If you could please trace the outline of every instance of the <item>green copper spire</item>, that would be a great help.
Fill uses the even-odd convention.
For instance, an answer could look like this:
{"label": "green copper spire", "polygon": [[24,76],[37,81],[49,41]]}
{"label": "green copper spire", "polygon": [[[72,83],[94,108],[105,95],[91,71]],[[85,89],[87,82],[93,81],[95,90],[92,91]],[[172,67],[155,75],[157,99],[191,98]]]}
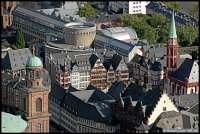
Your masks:
{"label": "green copper spire", "polygon": [[173,10],[171,22],[170,24],[169,35],[168,37],[171,38],[177,38],[176,30],[175,23],[174,15],[174,11]]}

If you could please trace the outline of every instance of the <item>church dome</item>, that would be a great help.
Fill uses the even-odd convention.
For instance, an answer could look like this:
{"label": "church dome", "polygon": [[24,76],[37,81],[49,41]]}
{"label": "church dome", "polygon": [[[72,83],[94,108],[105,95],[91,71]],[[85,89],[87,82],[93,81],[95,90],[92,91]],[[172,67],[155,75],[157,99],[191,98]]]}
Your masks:
{"label": "church dome", "polygon": [[28,68],[34,68],[32,69],[37,68],[42,68],[43,66],[43,64],[41,60],[39,60],[41,59],[35,56],[32,56],[34,57],[30,57],[27,61],[26,66]]}

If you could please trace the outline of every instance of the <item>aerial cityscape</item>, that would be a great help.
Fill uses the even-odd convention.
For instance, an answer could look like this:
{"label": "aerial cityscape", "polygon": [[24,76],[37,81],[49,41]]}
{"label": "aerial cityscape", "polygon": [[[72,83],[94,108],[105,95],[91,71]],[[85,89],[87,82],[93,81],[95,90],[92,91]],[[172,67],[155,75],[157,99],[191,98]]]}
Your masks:
{"label": "aerial cityscape", "polygon": [[1,1],[1,122],[1,133],[8,133],[122,133],[199,133],[199,34],[199,1]]}

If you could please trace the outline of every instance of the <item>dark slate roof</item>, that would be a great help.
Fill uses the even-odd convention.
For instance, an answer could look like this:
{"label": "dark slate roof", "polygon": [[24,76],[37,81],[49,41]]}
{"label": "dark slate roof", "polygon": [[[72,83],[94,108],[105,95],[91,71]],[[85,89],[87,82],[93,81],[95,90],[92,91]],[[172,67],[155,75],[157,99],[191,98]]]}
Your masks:
{"label": "dark slate roof", "polygon": [[[109,124],[111,123],[112,116],[113,114],[112,109],[107,104],[103,102],[103,100],[108,99],[112,100],[113,98],[107,95],[101,91],[93,89],[95,90],[90,89],[92,90],[86,90],[70,92],[67,93],[66,96],[63,101],[62,106],[64,108],[76,116],[90,120],[94,120],[95,121],[104,123]],[[105,97],[106,96],[108,97]]]}
{"label": "dark slate roof", "polygon": [[150,69],[154,71],[159,71],[163,70],[162,64],[163,62],[158,61],[154,61],[145,57],[146,56],[143,56],[136,54],[132,60],[133,61],[137,63],[146,68]]}
{"label": "dark slate roof", "polygon": [[8,51],[5,57],[3,58],[2,63],[2,68],[5,69],[10,69],[14,71],[17,70],[25,69],[25,66],[27,61],[29,57],[32,57],[32,54],[30,50],[28,49],[30,48],[23,48],[25,49],[12,50]]}
{"label": "dark slate roof", "polygon": [[135,83],[133,83],[131,82],[126,89],[122,95],[123,97],[127,96],[131,96],[132,100],[135,101],[140,100],[142,95],[144,95],[143,88],[143,87]]}
{"label": "dark slate roof", "polygon": [[149,57],[164,57],[162,56],[166,55],[167,51],[167,48],[165,47],[159,47],[155,48],[150,48],[148,52]]}
{"label": "dark slate roof", "polygon": [[64,97],[66,93],[66,90],[62,87],[59,85],[55,83],[51,86],[51,90],[49,94],[51,97],[55,98],[57,98],[55,99],[59,101],[59,105],[60,104]]}
{"label": "dark slate roof", "polygon": [[195,61],[191,59],[186,58],[179,68],[173,73],[171,77],[172,77],[181,81],[185,82],[185,78],[189,78],[190,76],[193,72],[192,73],[192,69],[194,65],[194,63]]}
{"label": "dark slate roof", "polygon": [[199,103],[199,94],[186,94],[179,96],[180,95],[170,96],[169,96],[171,100],[175,100],[175,102],[179,109],[182,110],[188,109],[193,106],[197,103]]}
{"label": "dark slate roof", "polygon": [[98,55],[92,54],[89,60],[91,65],[91,68],[93,68],[96,62],[99,58],[96,56]]}
{"label": "dark slate roof", "polygon": [[[168,111],[166,112],[162,112],[157,118],[153,125],[153,128],[158,129],[157,126],[158,128],[158,122],[159,124],[159,128],[161,127],[163,129],[173,129],[173,127],[181,127],[184,122],[182,120],[182,113],[180,112],[172,111]],[[177,119],[178,116],[180,119],[181,120],[174,120]]]}
{"label": "dark slate roof", "polygon": [[65,58],[63,59],[57,59],[57,64],[61,66],[59,66],[59,71],[60,71],[64,72],[65,66],[67,68],[70,73],[72,67],[71,60],[69,58]]}
{"label": "dark slate roof", "polygon": [[111,95],[113,97],[116,99],[118,99],[121,95],[122,93],[123,95],[124,90],[125,92],[126,86],[123,82],[119,81],[120,82],[115,81],[117,82],[114,82],[110,88],[108,90],[107,94]]}
{"label": "dark slate roof", "polygon": [[168,111],[166,112],[162,112],[159,116],[158,118],[162,118],[160,119],[166,118],[170,118],[179,116],[183,115],[179,112],[173,111]]}
{"label": "dark slate roof", "polygon": [[89,22],[98,23],[113,22],[121,22],[121,18],[120,20],[121,14],[114,14],[112,15],[105,15],[97,16],[93,16],[86,18],[86,21]]}
{"label": "dark slate roof", "polygon": [[151,89],[146,92],[143,92],[142,86],[140,86],[134,83],[131,83],[122,95],[123,97],[130,96],[131,96],[132,100],[135,101],[142,102],[143,107],[144,106],[146,105],[145,110],[145,115],[149,116],[151,113],[153,109],[157,103],[157,102],[161,96],[161,93],[160,92],[155,90],[151,90]]}
{"label": "dark slate roof", "polygon": [[193,113],[194,114],[199,114],[199,103],[196,104],[186,111]]}
{"label": "dark slate roof", "polygon": [[114,98],[108,94],[106,94],[97,88],[91,85],[89,85],[86,89],[86,90],[93,91],[91,95],[92,96],[86,95],[89,97],[88,102],[97,102],[105,100],[111,100]]}
{"label": "dark slate roof", "polygon": [[106,69],[106,70],[110,70],[109,69],[112,64],[112,59],[105,59],[103,62],[103,64]]}
{"label": "dark slate roof", "polygon": [[12,75],[5,73],[1,73],[1,80],[3,81],[0,81],[4,84],[9,85],[11,84],[11,86],[14,86],[16,83],[17,82],[19,81],[19,77],[13,77]]}
{"label": "dark slate roof", "polygon": [[[138,40],[136,44],[136,46],[150,46],[147,44],[149,44],[147,40],[147,39],[143,40]],[[134,42],[133,41],[133,43],[134,43]]]}
{"label": "dark slate roof", "polygon": [[114,70],[116,70],[120,63],[122,59],[122,57],[120,55],[114,54],[112,58],[112,66]]}

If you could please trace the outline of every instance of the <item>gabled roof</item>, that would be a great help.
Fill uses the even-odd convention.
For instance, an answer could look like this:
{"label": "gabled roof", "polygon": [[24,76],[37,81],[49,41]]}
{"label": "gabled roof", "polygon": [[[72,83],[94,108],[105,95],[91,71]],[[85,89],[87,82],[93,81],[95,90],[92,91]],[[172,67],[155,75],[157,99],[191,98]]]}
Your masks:
{"label": "gabled roof", "polygon": [[199,103],[196,104],[186,111],[193,113],[194,114],[199,114]]}
{"label": "gabled roof", "polygon": [[123,82],[119,81],[120,82],[114,82],[110,88],[108,90],[107,94],[111,95],[113,97],[116,99],[117,99],[122,95],[120,94],[124,94],[122,93],[126,90],[126,86]]}
{"label": "gabled roof", "polygon": [[163,119],[164,118],[170,118],[178,116],[181,116],[181,113],[180,112],[172,111],[168,111],[166,112],[162,112],[159,116],[159,118]]}
{"label": "gabled roof", "polygon": [[96,62],[99,58],[96,56],[98,55],[92,54],[89,60],[91,65],[91,68],[93,68]]}
{"label": "gabled roof", "polygon": [[120,63],[122,59],[122,57],[120,55],[114,54],[111,61],[112,61],[112,66],[114,70],[116,70]]}
{"label": "gabled roof", "polygon": [[140,100],[142,95],[144,95],[143,88],[143,87],[135,83],[133,83],[131,82],[126,89],[122,95],[123,97],[127,96],[131,96],[131,97],[133,101]]}
{"label": "gabled roof", "polygon": [[59,85],[55,83],[51,86],[51,90],[49,94],[51,97],[56,98],[56,100],[60,101],[60,104],[63,99],[66,93],[66,90],[62,87]]}
{"label": "gabled roof", "polygon": [[180,96],[179,95],[171,96],[169,96],[171,100],[174,100],[176,104],[179,108],[180,109],[185,109],[183,110],[191,108],[193,106],[197,103],[199,102],[199,94],[184,94]]}
{"label": "gabled roof", "polygon": [[32,57],[32,54],[29,48],[23,48],[25,49],[12,50],[8,51],[6,55],[2,61],[2,68],[5,69],[9,69],[14,71],[18,70],[25,69],[25,68],[28,58]]}
{"label": "gabled roof", "polygon": [[111,68],[113,68],[111,63],[111,59],[105,59],[103,63],[103,64],[107,71],[108,70]]}
{"label": "gabled roof", "polygon": [[194,60],[186,58],[179,68],[172,74],[172,78],[174,78],[184,82],[186,82],[186,78],[188,78],[188,83],[200,82],[199,81],[199,66]]}
{"label": "gabled roof", "polygon": [[74,115],[78,117],[84,118],[89,120],[93,120],[97,122],[100,122],[108,124],[112,123],[112,118],[113,112],[108,103],[109,103],[109,101],[105,102],[105,100],[113,100],[113,98],[98,89],[97,89],[92,86],[90,86],[89,89],[85,90],[76,91],[72,92],[68,92],[63,100],[63,102],[61,105],[61,106]]}

